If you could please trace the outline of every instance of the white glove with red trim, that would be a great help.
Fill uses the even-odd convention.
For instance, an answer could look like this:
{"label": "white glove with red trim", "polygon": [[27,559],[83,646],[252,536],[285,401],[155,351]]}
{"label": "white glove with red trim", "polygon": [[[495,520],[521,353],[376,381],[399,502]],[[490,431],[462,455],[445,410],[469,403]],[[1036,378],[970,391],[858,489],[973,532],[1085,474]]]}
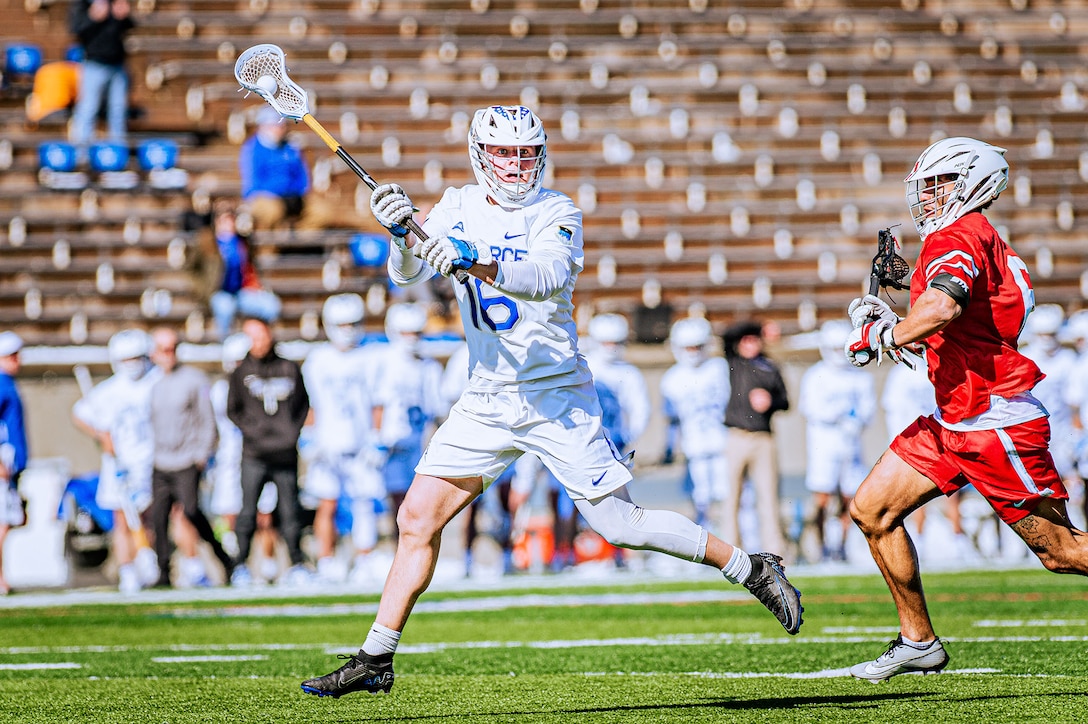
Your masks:
{"label": "white glove with red trim", "polygon": [[862,367],[880,357],[885,351],[894,352],[898,350],[892,339],[892,331],[896,323],[886,319],[876,319],[854,329],[848,337],[844,350],[847,359],[856,367]]}

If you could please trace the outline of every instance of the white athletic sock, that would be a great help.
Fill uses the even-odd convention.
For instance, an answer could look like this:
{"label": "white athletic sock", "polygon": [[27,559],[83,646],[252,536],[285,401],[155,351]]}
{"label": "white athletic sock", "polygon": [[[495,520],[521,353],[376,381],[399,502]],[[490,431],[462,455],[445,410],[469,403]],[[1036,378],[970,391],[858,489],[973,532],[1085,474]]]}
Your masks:
{"label": "white athletic sock", "polygon": [[909,639],[904,636],[900,635],[902,643],[917,649],[922,650],[928,649],[935,641],[936,639],[926,642],[917,642]]}
{"label": "white athletic sock", "polygon": [[722,569],[723,574],[727,580],[735,584],[739,583],[742,584],[747,581],[752,572],[752,563],[749,554],[735,546],[729,562]]}
{"label": "white athletic sock", "polygon": [[372,626],[362,647],[362,651],[367,654],[373,656],[396,653],[395,652],[398,645],[401,632],[385,627],[375,622]]}

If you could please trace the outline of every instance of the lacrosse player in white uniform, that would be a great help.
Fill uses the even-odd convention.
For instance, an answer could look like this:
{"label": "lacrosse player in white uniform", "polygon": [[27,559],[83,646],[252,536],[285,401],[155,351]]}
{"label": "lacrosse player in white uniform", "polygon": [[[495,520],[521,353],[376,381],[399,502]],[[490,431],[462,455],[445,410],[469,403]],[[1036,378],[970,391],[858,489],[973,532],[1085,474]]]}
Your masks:
{"label": "lacrosse player in white uniform", "polygon": [[1080,497],[1080,508],[1071,511],[1081,529],[1088,516],[1088,491],[1085,486],[1085,480],[1088,480],[1088,310],[1080,310],[1070,315],[1062,331],[1062,340],[1072,345],[1077,358],[1065,392],[1065,401],[1070,406],[1074,439],[1073,447],[1078,483],[1074,488]]}
{"label": "lacrosse player in white uniform", "polygon": [[729,367],[724,357],[709,355],[708,347],[712,333],[710,322],[700,317],[689,317],[677,321],[671,328],[669,337],[670,347],[676,363],[665,372],[660,383],[666,418],[678,420],[679,446],[685,457],[691,484],[691,496],[698,524],[705,525],[710,518],[712,506],[724,500],[728,486],[728,470],[725,452],[727,432],[724,417],[730,394]]}
{"label": "lacrosse player in white uniform", "polygon": [[523,453],[536,454],[567,489],[588,524],[616,546],[660,551],[720,568],[730,580],[744,582],[792,634],[801,626],[800,595],[787,580],[776,556],[741,552],[675,512],[642,509],[632,503],[625,487],[633,476],[618,458],[601,425],[601,411],[586,362],[579,353],[572,298],[575,281],[583,266],[581,211],[562,193],[542,188],[546,157],[546,137],[540,119],[524,106],[493,106],[476,111],[469,132],[469,158],[478,183],[448,190],[428,214],[423,228],[429,239],[418,244],[407,236],[414,206],[402,188],[392,183],[376,187],[370,200],[373,213],[393,235],[388,268],[392,281],[401,287],[423,282],[438,274],[463,278],[453,284],[470,352],[470,384],[426,448],[398,516],[399,544],[373,625],[361,650],[335,672],[303,682],[302,689],[311,694],[336,697],[353,691],[388,691],[393,685],[392,657],[413,605],[432,579],[443,528]]}
{"label": "lacrosse player in white uniform", "polygon": [[[853,326],[845,320],[833,320],[824,323],[820,329],[819,346],[822,359],[804,372],[800,386],[800,411],[806,421],[807,460],[805,486],[811,492],[815,510],[814,523],[824,559],[846,561],[846,537],[852,526],[848,512],[849,503],[868,471],[862,460],[862,432],[871,420],[876,408],[876,397],[872,376],[851,365],[841,352]],[[841,533],[836,542],[827,541],[827,517],[832,498],[837,495]]]}
{"label": "lacrosse player in white uniform", "polygon": [[153,441],[150,426],[150,393],[160,374],[150,361],[151,339],[145,331],[129,328],[110,337],[107,348],[113,375],[95,386],[72,407],[72,419],[77,428],[95,440],[102,450],[96,502],[101,508],[113,511],[114,525],[110,541],[118,564],[119,588],[122,593],[131,594],[157,583],[160,572],[151,547],[138,547],[134,531],[142,530],[140,516],[151,504],[151,478],[153,455]]}
{"label": "lacrosse player in white uniform", "polygon": [[378,390],[367,363],[368,351],[360,346],[365,303],[358,294],[349,293],[330,296],[323,305],[322,320],[328,341],[310,351],[302,367],[302,375],[310,398],[312,427],[309,444],[304,450],[310,462],[304,486],[307,492],[319,500],[314,522],[314,535],[318,543],[317,562],[318,577],[328,582],[344,581],[349,571],[335,556],[337,533],[335,516],[341,497],[350,502],[353,522],[352,536],[357,556],[366,556],[377,544],[377,518],[374,501],[382,499],[385,492],[369,451],[378,447],[374,432],[372,395]]}
{"label": "lacrosse player in white uniform", "polygon": [[1075,465],[1076,433],[1073,421],[1073,410],[1068,401],[1068,389],[1074,382],[1078,360],[1076,352],[1062,346],[1059,337],[1066,317],[1063,308],[1056,304],[1043,304],[1035,307],[1027,319],[1022,337],[1027,342],[1020,347],[1021,353],[1036,363],[1046,377],[1033,388],[1033,394],[1043,405],[1049,414],[1049,421],[1051,429],[1050,453],[1059,472],[1064,480],[1072,481],[1076,474]]}
{"label": "lacrosse player in white uniform", "polygon": [[[375,441],[378,453],[377,459],[385,459],[380,471],[385,483],[384,490],[397,500],[393,507],[397,510],[412,481],[414,469],[422,453],[424,440],[433,427],[433,421],[447,412],[447,406],[441,391],[443,367],[437,360],[425,356],[419,351],[423,331],[427,323],[427,312],[422,304],[398,303],[386,309],[385,328],[388,344],[375,347],[371,361],[373,372]],[[380,555],[358,561],[352,578],[384,576],[391,562]]]}

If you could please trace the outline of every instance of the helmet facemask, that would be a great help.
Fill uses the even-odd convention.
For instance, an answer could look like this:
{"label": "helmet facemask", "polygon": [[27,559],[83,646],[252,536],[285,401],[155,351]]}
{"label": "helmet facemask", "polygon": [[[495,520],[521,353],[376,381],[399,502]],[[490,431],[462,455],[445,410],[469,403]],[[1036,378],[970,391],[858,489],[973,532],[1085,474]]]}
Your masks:
{"label": "helmet facemask", "polygon": [[469,131],[469,149],[470,163],[477,181],[488,190],[493,199],[501,205],[519,207],[531,203],[542,185],[546,160],[546,138],[541,121],[525,106],[492,106],[476,112]]}

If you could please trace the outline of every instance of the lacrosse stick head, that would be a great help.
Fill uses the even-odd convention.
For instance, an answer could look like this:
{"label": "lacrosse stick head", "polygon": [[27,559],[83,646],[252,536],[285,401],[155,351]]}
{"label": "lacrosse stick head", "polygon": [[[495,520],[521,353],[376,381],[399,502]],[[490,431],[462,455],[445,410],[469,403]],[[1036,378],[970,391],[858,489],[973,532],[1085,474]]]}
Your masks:
{"label": "lacrosse stick head", "polygon": [[308,101],[306,92],[289,78],[285,64],[285,55],[281,48],[273,44],[260,44],[248,48],[238,57],[235,67],[235,77],[243,89],[258,95],[283,117],[298,120],[309,114]]}

